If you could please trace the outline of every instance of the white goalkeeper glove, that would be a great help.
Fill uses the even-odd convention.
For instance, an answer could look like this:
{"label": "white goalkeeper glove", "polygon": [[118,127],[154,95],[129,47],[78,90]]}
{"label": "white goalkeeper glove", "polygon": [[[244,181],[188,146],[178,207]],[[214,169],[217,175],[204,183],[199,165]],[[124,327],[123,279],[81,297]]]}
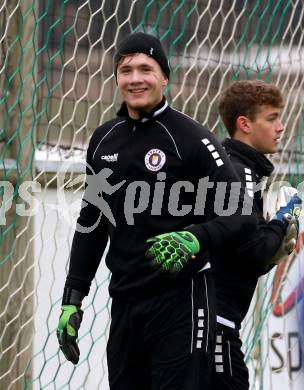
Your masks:
{"label": "white goalkeeper glove", "polygon": [[286,214],[286,216],[284,216],[285,222],[289,224],[288,225],[287,230],[281,245],[276,253],[272,259],[272,264],[277,264],[282,261],[285,261],[290,254],[292,253],[295,248],[298,236],[299,231],[299,227],[298,218]]}
{"label": "white goalkeeper glove", "polygon": [[[286,225],[286,233],[280,247],[272,259],[272,263],[276,264],[281,261],[284,261],[291,253],[294,249],[296,245],[297,240],[299,231],[299,221],[298,221],[301,211],[301,205],[302,201],[296,194],[290,197],[291,191],[283,187],[282,187],[280,191],[282,195],[277,198],[281,200],[281,206],[275,215],[273,220],[278,220],[282,222]],[[288,197],[290,198],[288,202],[285,206],[282,205]]]}

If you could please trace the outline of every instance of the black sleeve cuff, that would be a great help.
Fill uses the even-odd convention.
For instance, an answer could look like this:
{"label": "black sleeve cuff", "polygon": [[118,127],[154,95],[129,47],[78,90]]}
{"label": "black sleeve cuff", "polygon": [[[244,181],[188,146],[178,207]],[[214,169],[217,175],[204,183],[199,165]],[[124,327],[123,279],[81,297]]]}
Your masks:
{"label": "black sleeve cuff", "polygon": [[[81,304],[82,299],[89,294],[90,287],[90,283],[86,281],[81,280],[77,278],[72,277],[68,275],[65,284],[63,297],[62,304],[73,304],[77,305],[80,303]],[[74,300],[72,301],[77,303],[72,303],[71,299],[73,299]]]}
{"label": "black sleeve cuff", "polygon": [[190,232],[195,235],[195,236],[198,240],[200,245],[200,250],[201,250],[210,246],[210,237],[209,232],[204,225],[191,225],[186,228],[185,229],[185,230]]}
{"label": "black sleeve cuff", "polygon": [[288,224],[281,222],[283,221],[276,220],[272,220],[268,222],[268,226],[270,226],[275,230],[282,236],[282,240],[285,235],[287,231]]}
{"label": "black sleeve cuff", "polygon": [[223,217],[219,217],[202,224],[191,225],[183,230],[189,231],[195,235],[200,243],[201,249],[207,249],[221,245],[225,245],[234,241],[241,241],[257,229],[257,220],[256,215],[232,215],[234,216]]}
{"label": "black sleeve cuff", "polygon": [[79,291],[67,286],[65,286],[62,301],[62,305],[74,305],[80,308],[82,303],[82,301],[85,296],[85,295],[83,292]]}

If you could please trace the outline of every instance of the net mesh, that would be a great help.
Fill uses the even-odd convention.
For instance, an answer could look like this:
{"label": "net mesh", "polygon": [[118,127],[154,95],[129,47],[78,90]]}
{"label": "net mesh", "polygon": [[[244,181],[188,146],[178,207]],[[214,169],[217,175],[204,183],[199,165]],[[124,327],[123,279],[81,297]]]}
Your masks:
{"label": "net mesh", "polygon": [[[166,0],[102,0],[73,1],[65,0],[0,0],[0,170],[1,174],[0,245],[0,389],[107,389],[105,348],[109,323],[110,302],[107,291],[108,273],[102,261],[88,298],[84,301],[85,320],[82,325],[80,338],[81,360],[76,368],[66,361],[58,350],[55,334],[70,247],[83,188],[83,162],[89,137],[97,126],[114,116],[120,104],[112,64],[116,43],[130,31],[144,31],[158,35],[169,55],[173,73],[166,93],[171,104],[210,128],[222,140],[226,134],[217,112],[218,95],[232,80],[258,78],[276,83],[284,91],[285,101],[282,118],[286,128],[281,152],[275,159],[276,168],[274,180],[280,177],[296,185],[302,180],[303,141],[303,42],[304,8],[301,0],[254,0]],[[273,283],[274,271],[262,279],[242,330],[246,360],[249,365],[252,389],[275,389],[269,360],[269,346],[271,335],[261,331],[268,328],[268,319],[273,307]],[[20,195],[28,188],[36,199],[34,203]],[[60,170],[63,163],[67,164],[63,174]],[[292,378],[286,388],[293,388]],[[266,386],[264,380],[265,375],[269,378]],[[284,283],[289,280],[286,272]]]}

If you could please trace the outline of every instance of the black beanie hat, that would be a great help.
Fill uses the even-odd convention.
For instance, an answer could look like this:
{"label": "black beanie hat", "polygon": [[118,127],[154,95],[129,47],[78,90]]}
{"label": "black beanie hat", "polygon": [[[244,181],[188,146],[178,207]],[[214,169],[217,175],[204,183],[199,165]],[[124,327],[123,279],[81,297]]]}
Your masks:
{"label": "black beanie hat", "polygon": [[169,79],[170,73],[170,69],[168,60],[163,48],[159,39],[151,35],[141,32],[139,32],[130,34],[123,39],[119,44],[116,52],[114,56],[114,74],[117,79],[117,69],[118,63],[121,57],[125,55],[136,53],[143,53],[151,57],[156,61],[157,61],[166,77]]}

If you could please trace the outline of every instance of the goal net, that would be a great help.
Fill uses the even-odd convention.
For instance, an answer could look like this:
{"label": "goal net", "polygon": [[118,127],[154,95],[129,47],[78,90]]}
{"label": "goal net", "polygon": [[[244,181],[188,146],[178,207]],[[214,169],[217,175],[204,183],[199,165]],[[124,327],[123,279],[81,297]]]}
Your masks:
{"label": "goal net", "polygon": [[[159,37],[169,55],[172,73],[166,94],[173,107],[189,115],[208,127],[221,140],[227,135],[217,112],[217,100],[221,91],[235,79],[262,79],[276,84],[284,91],[285,104],[282,117],[286,129],[280,153],[273,157],[276,169],[272,181],[285,180],[296,186],[301,184],[303,170],[304,32],[304,8],[301,0],[118,0],[0,0],[0,195],[0,389],[63,389],[108,390],[105,349],[109,325],[110,300],[107,292],[109,273],[102,262],[84,305],[85,318],[80,333],[81,358],[77,367],[68,362],[58,350],[56,331],[71,242],[83,190],[85,153],[89,138],[96,127],[114,116],[120,105],[113,70],[113,55],[117,42],[131,31],[145,31]],[[252,304],[242,328],[243,348],[250,371],[250,389],[302,389],[304,382],[301,342],[301,302],[303,287],[303,262],[300,239],[296,252],[283,264],[261,279]]]}

